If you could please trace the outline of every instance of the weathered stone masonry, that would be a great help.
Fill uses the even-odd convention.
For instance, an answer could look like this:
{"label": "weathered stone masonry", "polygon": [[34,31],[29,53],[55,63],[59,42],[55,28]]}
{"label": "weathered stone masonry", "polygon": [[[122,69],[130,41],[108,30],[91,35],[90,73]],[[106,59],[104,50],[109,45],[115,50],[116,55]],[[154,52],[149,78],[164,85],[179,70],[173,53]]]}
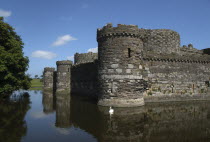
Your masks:
{"label": "weathered stone masonry", "polygon": [[138,27],[136,26],[118,25],[118,27],[113,27],[110,23],[102,29],[98,29],[97,33],[99,66],[98,70],[99,84],[99,93],[100,97],[99,100],[99,105],[108,106],[139,106],[144,105],[143,93],[147,87],[147,83],[143,79],[142,75],[144,74],[144,69],[139,67],[143,66],[141,61],[143,50],[143,42],[141,38],[139,38],[139,34]]}
{"label": "weathered stone masonry", "polygon": [[75,61],[74,59],[75,64],[72,67],[71,74],[72,78],[71,82],[72,84],[71,86],[73,95],[74,94],[87,95],[92,97],[97,98],[96,93],[97,95],[97,65],[98,67],[97,61],[98,55],[99,54],[90,52],[88,53],[84,53],[82,54],[76,53],[74,57],[75,57]]}
{"label": "weathered stone masonry", "polygon": [[[147,102],[156,101],[179,100],[205,98],[209,93],[210,67],[210,49],[199,50],[194,48],[192,44],[180,46],[180,35],[175,31],[164,29],[158,29],[154,30],[148,29],[139,29],[138,26],[132,25],[123,25],[119,24],[117,27],[113,27],[112,24],[108,24],[102,28],[97,30],[98,53],[91,53],[75,54],[75,64],[71,66],[70,61],[63,61],[69,64],[59,64],[64,62],[57,62],[57,69],[56,90],[61,91],[66,90],[70,91],[74,94],[88,94],[98,98],[98,104],[104,106],[131,107],[144,105],[144,100]],[[48,79],[46,85],[53,81]]]}
{"label": "weathered stone masonry", "polygon": [[68,61],[58,61],[56,62],[57,66],[56,84],[56,93],[69,93],[70,95],[71,85],[71,68],[72,62],[67,60]]}
{"label": "weathered stone masonry", "polygon": [[51,68],[48,67],[44,68],[43,76],[44,80],[43,78],[44,83],[43,81],[44,85],[44,91],[47,92],[45,91],[49,92],[53,92],[54,84],[55,81],[54,80],[55,68]]}
{"label": "weathered stone masonry", "polygon": [[94,60],[98,59],[98,55],[99,54],[90,52],[88,53],[81,53],[83,54],[76,53],[74,56],[74,60],[75,64],[74,62],[75,65],[79,64],[83,64],[87,63],[94,62]]}

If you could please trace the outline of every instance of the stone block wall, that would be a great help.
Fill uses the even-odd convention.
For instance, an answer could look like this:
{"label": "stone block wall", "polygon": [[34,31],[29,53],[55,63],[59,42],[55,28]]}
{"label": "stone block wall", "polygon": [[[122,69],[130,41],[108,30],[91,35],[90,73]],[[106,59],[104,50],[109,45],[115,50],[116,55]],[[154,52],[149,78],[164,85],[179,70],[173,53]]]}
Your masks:
{"label": "stone block wall", "polygon": [[205,54],[210,55],[210,48],[207,48],[202,50],[203,54]]}
{"label": "stone block wall", "polygon": [[172,60],[168,60],[154,59],[145,58],[144,63],[144,67],[148,72],[148,81],[150,84],[149,90],[145,91],[146,95],[151,95],[155,96],[166,95],[170,96],[170,95],[174,94],[187,95],[185,94],[193,95],[195,94],[200,95],[208,92],[209,83],[210,79],[210,62],[198,62],[200,61],[189,62],[189,60],[178,60],[180,61]]}
{"label": "stone block wall", "polygon": [[180,55],[184,55],[188,56],[189,55],[193,55],[202,56],[203,52],[202,50],[197,50],[199,49],[194,48],[192,44],[188,44],[188,46],[184,45],[180,48],[180,52],[181,50]]}
{"label": "stone block wall", "polygon": [[65,61],[58,61],[56,62],[57,66],[57,70],[56,83],[56,93],[60,93],[59,94],[63,93],[67,94],[68,92],[70,95],[71,83],[71,71],[72,61],[67,60]]}
{"label": "stone block wall", "polygon": [[[165,29],[155,29],[151,30],[146,30],[146,35],[142,36],[143,37],[144,45],[144,51],[153,51],[155,55],[156,54],[166,54],[175,53],[179,53],[180,47],[180,35],[176,32],[171,30]],[[142,30],[143,29],[140,29],[140,33]]]}
{"label": "stone block wall", "polygon": [[95,62],[91,62],[80,64],[76,64],[72,66],[71,73],[71,85],[72,93],[75,94],[84,95],[82,94],[89,95],[91,97],[92,97],[96,98],[97,86],[97,61],[93,61]]}
{"label": "stone block wall", "polygon": [[143,41],[139,37],[138,31],[138,27],[133,25],[120,25],[120,23],[117,27],[113,27],[109,23],[108,25],[97,31],[98,51],[98,57],[99,63],[98,67],[99,89],[99,100],[98,104],[104,106],[115,106],[122,107],[139,106],[144,105],[143,93],[146,88],[146,83],[143,79],[142,75],[144,71],[141,67],[141,62],[140,60],[142,55],[143,47]]}
{"label": "stone block wall", "polygon": [[87,53],[81,53],[83,54],[76,53],[74,56],[74,60],[75,64],[80,64],[84,63],[93,62],[98,58],[98,54],[96,53],[89,52]]}
{"label": "stone block wall", "polygon": [[45,67],[47,68],[44,68],[43,76],[44,80],[43,78],[44,87],[44,91],[51,92],[53,92],[54,84],[54,80],[55,82],[54,78],[54,74],[55,68]]}

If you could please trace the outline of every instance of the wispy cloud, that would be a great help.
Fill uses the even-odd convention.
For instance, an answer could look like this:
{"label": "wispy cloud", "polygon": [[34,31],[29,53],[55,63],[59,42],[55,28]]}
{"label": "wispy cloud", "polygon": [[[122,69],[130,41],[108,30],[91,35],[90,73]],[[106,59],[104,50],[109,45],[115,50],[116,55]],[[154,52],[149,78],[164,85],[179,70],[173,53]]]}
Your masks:
{"label": "wispy cloud", "polygon": [[98,47],[94,48],[91,48],[87,50],[87,52],[91,52],[96,53],[98,52]]}
{"label": "wispy cloud", "polygon": [[76,40],[77,40],[77,39],[68,34],[63,36],[58,37],[56,41],[51,45],[54,46],[60,46],[66,44],[71,41]]}
{"label": "wispy cloud", "polygon": [[67,59],[70,60],[74,60],[74,56],[68,56]]}
{"label": "wispy cloud", "polygon": [[30,56],[37,58],[50,59],[52,59],[58,56],[55,54],[55,53],[47,51],[38,50],[31,53],[33,54]]}
{"label": "wispy cloud", "polygon": [[12,12],[11,11],[7,11],[2,9],[0,9],[0,17],[6,17],[4,18],[11,16]]}

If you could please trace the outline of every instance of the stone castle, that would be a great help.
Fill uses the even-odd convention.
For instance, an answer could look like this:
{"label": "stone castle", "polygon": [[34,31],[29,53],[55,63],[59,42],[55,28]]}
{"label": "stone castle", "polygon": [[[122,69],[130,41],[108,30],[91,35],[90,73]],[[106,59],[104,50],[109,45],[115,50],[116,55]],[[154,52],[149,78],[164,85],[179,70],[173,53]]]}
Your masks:
{"label": "stone castle", "polygon": [[181,100],[186,100],[204,99],[208,97],[210,76],[210,49],[199,50],[195,48],[190,44],[187,46],[180,46],[180,35],[174,31],[166,29],[139,29],[138,26],[132,25],[123,25],[119,23],[117,27],[113,27],[112,24],[108,24],[97,31],[98,53],[86,53],[80,54],[76,53],[74,57],[74,64],[70,61],[57,61],[57,71],[53,68],[48,67],[44,69],[44,91],[52,91],[60,93],[83,94],[97,99],[98,105],[106,106],[127,107],[142,106],[146,102],[156,101]]}

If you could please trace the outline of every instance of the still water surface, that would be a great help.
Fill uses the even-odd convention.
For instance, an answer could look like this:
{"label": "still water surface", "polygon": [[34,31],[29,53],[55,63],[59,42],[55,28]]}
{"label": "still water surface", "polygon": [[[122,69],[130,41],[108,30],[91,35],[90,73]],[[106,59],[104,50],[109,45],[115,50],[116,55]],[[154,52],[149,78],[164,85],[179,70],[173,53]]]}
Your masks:
{"label": "still water surface", "polygon": [[[210,142],[210,101],[190,102],[162,103],[150,103],[142,107],[132,108],[114,108],[114,114],[110,117],[107,107],[99,107],[95,104],[90,102],[83,98],[75,97],[70,98],[68,95],[58,95],[56,101],[53,99],[52,95],[46,94],[43,95],[43,91],[27,91],[31,97],[19,100],[15,100],[8,102],[0,102],[0,142],[79,142]],[[22,92],[16,92],[17,94]]]}

